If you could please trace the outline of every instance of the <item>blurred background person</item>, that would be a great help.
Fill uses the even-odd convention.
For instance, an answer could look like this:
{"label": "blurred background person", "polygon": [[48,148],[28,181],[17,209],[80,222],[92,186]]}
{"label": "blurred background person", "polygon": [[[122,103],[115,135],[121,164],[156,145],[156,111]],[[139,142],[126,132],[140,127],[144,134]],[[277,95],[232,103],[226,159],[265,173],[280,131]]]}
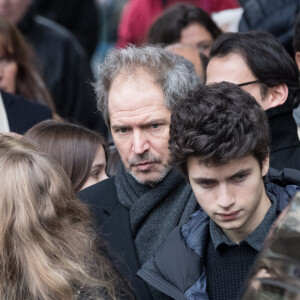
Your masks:
{"label": "blurred background person", "polygon": [[39,123],[30,129],[25,135],[25,137],[33,141],[41,151],[47,154],[52,159],[62,166],[72,183],[74,189],[76,193],[85,188],[107,178],[106,170],[108,154],[105,140],[102,136],[95,132],[79,125],[68,123],[60,123],[50,120]]}
{"label": "blurred background person", "polygon": [[22,95],[26,99],[46,105],[55,113],[55,106],[46,85],[35,67],[35,60],[33,51],[20,32],[14,25],[2,17],[0,17],[0,89],[1,89],[9,93]]}
{"label": "blurred background person", "polygon": [[80,43],[88,57],[90,59],[93,54],[97,44],[99,27],[97,6],[95,0],[50,0],[52,1],[44,0],[32,0],[35,5],[37,14],[43,16],[52,20],[66,28],[73,33]]}
{"label": "blurred background person", "polygon": [[[0,93],[0,133],[8,133],[13,132],[18,134],[22,134],[33,126],[42,121],[52,118],[52,111],[48,107],[41,104],[29,101],[19,95],[11,94],[7,93],[2,90]],[[1,70],[1,63],[0,68]]]}
{"label": "blurred background person", "polygon": [[59,118],[55,112],[55,107],[46,85],[35,67],[34,54],[30,46],[16,27],[2,17],[0,17],[0,87],[1,91],[0,108],[0,132],[4,133],[13,132],[22,134],[36,124],[44,120],[54,117]]}
{"label": "blurred background person", "polygon": [[119,26],[118,35],[117,47],[125,47],[129,43],[131,43],[139,45],[146,41],[149,29],[151,25],[155,20],[166,8],[170,7],[176,3],[181,2],[189,3],[201,8],[208,13],[216,12],[221,10],[239,7],[237,0],[225,0],[221,1],[217,0],[184,0],[186,1],[178,0],[158,0],[154,1],[150,0],[130,0],[124,8]]}
{"label": "blurred background person", "polygon": [[239,0],[240,3],[243,9],[243,13],[239,25],[239,32],[245,32],[253,30],[257,30],[269,32],[277,38],[282,44],[291,56],[294,57],[293,44],[293,28],[297,15],[300,11],[300,2],[297,0],[271,0],[273,1],[265,0]]}
{"label": "blurred background person", "polygon": [[97,74],[97,66],[99,61],[103,61],[108,51],[114,47],[117,40],[117,35],[118,27],[120,19],[124,6],[129,0],[96,0],[97,7],[98,11],[99,19],[98,18],[99,28],[98,43],[91,62],[92,68],[95,75]]}
{"label": "blurred background person", "polygon": [[107,129],[101,117],[96,114],[97,110],[92,88],[90,83],[92,76],[88,60],[83,49],[75,37],[66,29],[53,21],[35,14],[35,6],[31,4],[31,0],[0,0],[0,16],[4,17],[9,21],[17,25],[20,30],[24,35],[27,41],[32,44],[37,56],[39,70],[43,76],[54,100],[58,115],[71,121],[76,121],[105,135],[106,135]]}
{"label": "blurred background person", "polygon": [[205,60],[205,57],[201,56],[201,52],[199,55],[199,51],[197,47],[191,45],[178,43],[173,44],[169,45],[164,49],[173,53],[183,57],[192,63],[195,69],[195,71],[197,75],[202,83],[205,82],[205,71],[207,64],[208,61]]}
{"label": "blurred background person", "polygon": [[167,45],[175,43],[189,44],[198,48],[200,52],[208,56],[212,45],[214,41],[222,32],[207,13],[203,10],[192,5],[183,3],[172,6],[163,13],[152,25],[149,31],[148,42],[152,44],[160,44]]}
{"label": "blurred background person", "polygon": [[0,135],[0,178],[1,182],[0,207],[2,214],[0,222],[0,241],[1,245],[0,254],[0,298],[4,300],[17,300],[22,299],[39,300],[62,299],[66,300],[77,299],[120,299],[121,295],[126,295],[128,289],[126,284],[117,274],[104,253],[98,250],[104,246],[99,243],[99,248],[96,235],[91,228],[92,227],[90,214],[88,208],[76,198],[71,183],[63,170],[58,164],[54,164],[43,154],[38,151],[30,144],[24,140]]}

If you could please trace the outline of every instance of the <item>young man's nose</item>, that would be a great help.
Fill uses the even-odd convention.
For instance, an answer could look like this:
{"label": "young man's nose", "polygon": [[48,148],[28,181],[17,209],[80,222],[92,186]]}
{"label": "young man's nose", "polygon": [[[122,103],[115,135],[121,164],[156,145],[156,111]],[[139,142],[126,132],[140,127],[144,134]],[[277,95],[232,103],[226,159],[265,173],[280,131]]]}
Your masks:
{"label": "young man's nose", "polygon": [[218,205],[224,208],[228,208],[232,206],[235,202],[235,200],[234,196],[231,192],[227,185],[226,184],[222,184],[221,186],[220,184],[219,190],[217,202]]}

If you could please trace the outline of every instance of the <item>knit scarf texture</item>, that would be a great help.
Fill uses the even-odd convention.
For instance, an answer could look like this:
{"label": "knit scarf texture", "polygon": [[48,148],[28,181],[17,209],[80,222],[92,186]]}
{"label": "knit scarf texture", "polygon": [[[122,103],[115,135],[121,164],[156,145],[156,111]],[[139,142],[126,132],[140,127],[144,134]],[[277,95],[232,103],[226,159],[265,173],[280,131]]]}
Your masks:
{"label": "knit scarf texture", "polygon": [[198,208],[198,204],[190,186],[179,172],[173,169],[169,172],[163,180],[154,187],[147,185],[138,183],[125,169],[123,165],[121,165],[116,175],[115,180],[119,202],[128,209],[131,227],[138,256],[140,263],[142,264],[153,255],[166,238],[169,233],[178,225],[182,225],[188,221],[191,215]]}

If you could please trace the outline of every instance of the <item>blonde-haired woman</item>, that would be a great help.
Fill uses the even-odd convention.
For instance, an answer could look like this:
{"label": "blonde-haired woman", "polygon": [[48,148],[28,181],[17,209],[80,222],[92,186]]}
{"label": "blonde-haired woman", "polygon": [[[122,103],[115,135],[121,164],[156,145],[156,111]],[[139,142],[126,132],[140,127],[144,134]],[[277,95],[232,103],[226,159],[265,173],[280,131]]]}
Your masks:
{"label": "blonde-haired woman", "polygon": [[105,255],[99,253],[99,248],[96,242],[96,236],[91,228],[89,209],[75,197],[70,180],[59,165],[51,161],[44,155],[39,152],[29,143],[22,139],[17,139],[8,136],[0,135],[0,215],[0,300],[43,300],[104,299],[128,299],[133,298],[125,282],[121,280]]}

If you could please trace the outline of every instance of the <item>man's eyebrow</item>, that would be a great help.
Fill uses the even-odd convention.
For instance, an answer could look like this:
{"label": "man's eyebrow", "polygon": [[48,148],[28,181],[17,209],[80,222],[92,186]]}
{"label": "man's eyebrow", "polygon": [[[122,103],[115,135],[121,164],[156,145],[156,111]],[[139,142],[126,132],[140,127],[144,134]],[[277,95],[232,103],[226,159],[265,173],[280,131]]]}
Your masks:
{"label": "man's eyebrow", "polygon": [[142,124],[143,128],[145,126],[147,126],[155,124],[165,123],[167,121],[163,118],[158,118],[160,119],[153,119],[149,120]]}
{"label": "man's eyebrow", "polygon": [[[235,173],[227,177],[226,176],[226,180],[234,178],[235,176],[242,175],[246,175],[252,172],[253,169],[251,168],[245,168],[247,169],[243,169],[239,170]],[[191,179],[195,182],[200,182],[207,181],[216,182],[217,180],[218,179],[207,177],[194,177]]]}
{"label": "man's eyebrow", "polygon": [[242,169],[237,171],[237,172],[233,174],[228,177],[227,178],[227,179],[231,179],[237,176],[244,175],[246,175],[252,172],[253,169],[251,168],[245,168],[247,169]]}
{"label": "man's eyebrow", "polygon": [[216,182],[217,180],[213,178],[207,177],[193,177],[192,180],[197,183],[204,182],[202,181],[207,181]]}
{"label": "man's eyebrow", "polygon": [[124,128],[128,128],[130,126],[119,124],[117,124],[110,127],[115,130],[116,129]]}
{"label": "man's eyebrow", "polygon": [[[141,124],[140,123],[140,127],[145,127],[155,124],[163,124],[167,123],[167,120],[164,118],[157,118],[155,119],[151,119]],[[116,124],[111,127],[113,129],[128,128],[132,126],[128,125]]]}

